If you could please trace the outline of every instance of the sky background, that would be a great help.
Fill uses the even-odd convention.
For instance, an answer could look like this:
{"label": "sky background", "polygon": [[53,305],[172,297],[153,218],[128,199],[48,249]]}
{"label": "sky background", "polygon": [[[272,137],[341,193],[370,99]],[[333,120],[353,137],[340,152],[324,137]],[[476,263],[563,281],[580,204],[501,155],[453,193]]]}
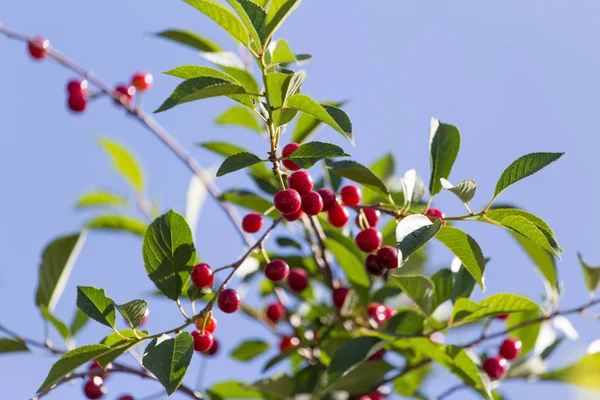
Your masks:
{"label": "sky background", "polygon": [[[354,125],[356,149],[330,128],[321,130],[316,138],[340,144],[360,162],[369,163],[388,150],[396,154],[398,174],[415,167],[424,178],[429,176],[428,139],[431,116],[460,127],[463,144],[450,180],[475,179],[479,187],[472,208],[479,209],[489,200],[499,174],[517,157],[533,151],[564,151],[568,154],[551,167],[504,192],[499,200],[516,204],[543,217],[552,226],[565,253],[559,267],[566,291],[560,307],[581,305],[589,298],[575,253],[580,250],[591,264],[600,264],[600,251],[595,227],[600,223],[593,199],[598,198],[597,149],[600,144],[593,119],[600,107],[600,54],[598,47],[600,2],[589,0],[574,2],[543,0],[490,2],[472,1],[386,1],[366,2],[306,0],[279,32],[278,37],[285,37],[296,52],[313,54],[303,91],[319,100],[351,99],[346,109]],[[2,183],[0,237],[0,321],[26,336],[42,339],[42,324],[33,300],[41,249],[55,236],[76,231],[92,215],[74,211],[73,204],[86,189],[109,188],[131,195],[126,183],[111,170],[109,161],[94,139],[99,136],[112,137],[135,151],[144,166],[149,196],[163,206],[183,213],[190,173],[160,142],[105,98],[92,104],[84,116],[72,116],[65,110],[65,83],[74,75],[50,62],[35,63],[26,55],[25,44],[0,38],[0,175]],[[223,47],[233,49],[233,42],[211,21],[181,1],[109,0],[102,2],[20,0],[0,2],[0,23],[27,34],[44,34],[54,45],[112,84],[128,81],[133,72],[146,69],[155,75],[155,86],[144,100],[149,112],[159,106],[178,81],[159,72],[184,64],[205,64],[195,52],[148,35],[167,28],[186,28],[213,39]],[[74,311],[76,285],[102,287],[119,303],[148,294],[152,287],[142,268],[141,241],[134,236],[91,232],[55,314],[68,321]],[[156,117],[207,167],[218,164],[219,159],[192,144],[203,141],[228,140],[262,153],[268,145],[248,130],[213,126],[212,120],[230,104],[224,98],[183,105]],[[505,231],[477,224],[462,224],[492,260],[485,273],[489,293],[512,292],[538,300],[545,291],[532,265]],[[206,373],[206,384],[228,379],[253,380],[269,355],[247,365],[230,360],[226,355],[240,340],[264,335],[275,345],[275,337],[243,317],[217,314],[221,356],[211,361]],[[202,211],[196,243],[200,257],[214,265],[228,265],[242,250],[241,242],[213,200]],[[0,357],[0,398],[30,399],[55,359],[47,356],[13,355]],[[509,399],[536,398],[596,399],[600,396],[556,384],[507,383],[502,391]],[[581,334],[580,341],[564,344],[550,363],[555,367],[581,357],[590,342],[600,336],[597,322],[575,316],[571,320]],[[107,383],[110,400],[128,392],[140,398],[161,390],[159,385],[133,377],[114,376]],[[174,326],[181,317],[172,303],[150,297],[151,317],[147,327],[153,333]],[[457,381],[443,372],[429,380],[426,392],[433,397]],[[448,215],[463,215],[462,206],[447,192],[433,202]],[[45,398],[66,400],[82,398],[80,382],[60,388]],[[80,335],[79,344],[98,342],[108,331],[91,322]],[[217,180],[222,188],[249,184],[243,173]],[[449,266],[450,253],[435,247],[432,267]],[[193,386],[201,357],[194,357],[186,383]],[[451,399],[476,398],[463,390]]]}

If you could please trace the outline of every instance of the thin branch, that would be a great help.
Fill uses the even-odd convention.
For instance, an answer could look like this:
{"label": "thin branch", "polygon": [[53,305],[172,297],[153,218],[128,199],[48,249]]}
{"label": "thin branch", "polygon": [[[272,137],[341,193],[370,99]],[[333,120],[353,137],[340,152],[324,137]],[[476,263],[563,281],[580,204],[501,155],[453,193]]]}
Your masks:
{"label": "thin branch", "polygon": [[316,217],[312,216],[313,217],[308,217],[311,225],[316,234],[318,240],[320,256],[323,262],[323,272],[325,280],[327,284],[331,289],[335,289],[335,284],[333,279],[333,275],[331,265],[329,258],[329,253],[325,244],[326,236],[321,225]]}
{"label": "thin branch", "polygon": [[458,384],[449,388],[433,399],[431,400],[442,400],[448,397],[458,391],[467,387],[465,384]]}

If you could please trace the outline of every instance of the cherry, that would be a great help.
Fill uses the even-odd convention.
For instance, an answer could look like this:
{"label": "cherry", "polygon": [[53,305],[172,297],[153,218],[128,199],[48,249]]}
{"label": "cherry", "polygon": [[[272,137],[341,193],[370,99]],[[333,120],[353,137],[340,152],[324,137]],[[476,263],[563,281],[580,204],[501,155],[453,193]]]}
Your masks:
{"label": "cherry", "polygon": [[149,317],[149,310],[150,309],[146,308],[144,315],[141,321],[139,326],[145,325]]}
{"label": "cherry", "polygon": [[95,376],[89,379],[84,385],[84,393],[85,397],[91,400],[99,399],[106,393],[106,389],[103,385],[103,379],[99,377]]}
{"label": "cherry", "polygon": [[213,286],[214,282],[214,275],[212,270],[209,265],[204,263],[199,263],[201,264],[196,265],[192,271],[191,276],[192,283],[196,286],[201,288],[205,288]]}
{"label": "cherry", "polygon": [[70,95],[78,94],[80,95],[87,96],[87,92],[88,84],[87,80],[82,80],[74,79],[70,81],[69,81],[67,85],[67,93]]}
{"label": "cherry", "polygon": [[302,196],[313,190],[313,180],[309,173],[305,171],[295,171],[289,178],[289,187],[295,190]]}
{"label": "cherry", "polygon": [[361,190],[357,186],[349,185],[342,188],[340,193],[341,195],[342,201],[345,205],[350,206],[355,206],[360,203],[361,199]]}
{"label": "cherry", "polygon": [[312,216],[319,214],[323,208],[323,204],[321,196],[317,192],[311,191],[302,196],[301,204],[301,208],[307,215]]}
{"label": "cherry", "polygon": [[36,37],[31,39],[28,45],[28,50],[31,57],[37,60],[41,60],[47,56],[49,47],[50,47],[50,41],[42,37]]}
{"label": "cherry", "polygon": [[[282,150],[282,157],[288,157],[296,150],[301,146],[297,143],[288,143]],[[288,169],[292,171],[296,171],[300,169],[300,168],[297,164],[290,160],[283,160],[283,165]]]}
{"label": "cherry", "polygon": [[117,400],[134,400],[133,396],[129,395],[124,395],[118,398],[120,399]]}
{"label": "cherry", "polygon": [[[210,318],[206,324],[204,328],[205,332],[208,331],[206,332],[214,333],[217,328],[217,322],[213,315],[211,314]],[[204,323],[204,321],[206,317],[202,317],[196,321],[196,326],[199,331],[202,331]]]}
{"label": "cherry", "polygon": [[70,110],[76,113],[84,112],[87,106],[87,99],[83,94],[79,93],[71,93],[68,97],[67,105]]}
{"label": "cherry", "polygon": [[241,301],[239,294],[233,289],[225,289],[219,294],[218,299],[218,306],[223,312],[228,313],[233,313],[239,308]]}
{"label": "cherry", "polygon": [[505,340],[502,344],[499,349],[499,355],[507,360],[513,360],[519,356],[521,349],[523,343],[519,340],[510,338]]}
{"label": "cherry", "polygon": [[383,400],[384,396],[381,393],[377,392],[373,392],[366,395],[362,396],[361,395],[360,400]]}
{"label": "cherry", "polygon": [[91,377],[96,376],[101,377],[99,378],[105,379],[108,375],[108,374],[100,365],[96,360],[93,360],[90,364],[88,368],[88,371],[99,370],[102,372],[96,372],[92,375],[90,375]]}
{"label": "cherry", "polygon": [[333,290],[332,297],[333,295],[333,302],[335,306],[337,309],[341,309],[344,305],[347,296],[349,291],[349,289],[345,287],[341,287]]}
{"label": "cherry", "polygon": [[140,91],[144,91],[148,90],[151,86],[153,81],[153,77],[150,73],[146,72],[138,72],[132,77],[131,81],[131,85]]}
{"label": "cherry", "polygon": [[255,233],[259,231],[262,227],[264,223],[262,215],[258,213],[254,212],[245,216],[242,221],[242,227],[245,232],[250,233]]}
{"label": "cherry", "polygon": [[273,260],[266,265],[265,270],[265,274],[266,278],[272,281],[277,282],[284,280],[288,276],[289,268],[288,264],[281,260]]}
{"label": "cherry", "polygon": [[275,208],[283,214],[293,214],[297,212],[301,206],[301,199],[300,195],[296,190],[292,189],[286,189],[282,190],[275,194],[274,198],[274,202]]}
{"label": "cherry", "polygon": [[[445,218],[445,214],[438,209],[434,208],[430,208],[426,210],[425,215],[426,216],[432,219],[432,222],[435,222],[435,219]],[[442,220],[442,226],[446,225],[446,221]]]}
{"label": "cherry", "polygon": [[218,338],[213,338],[213,343],[211,347],[206,351],[203,353],[208,356],[212,356],[216,354],[218,352],[219,346],[219,341],[216,339]]}
{"label": "cherry", "polygon": [[205,331],[203,334],[197,330],[192,332],[192,336],[194,341],[194,350],[199,352],[203,352],[209,350],[212,345],[214,340],[211,332]]}
{"label": "cherry", "polygon": [[[381,214],[379,210],[369,209],[370,208],[366,208],[362,210],[363,213],[366,218],[368,227],[376,227],[380,220],[381,216]],[[356,223],[359,227],[361,226],[360,222],[359,222],[361,218],[360,214],[358,214],[356,219]]]}
{"label": "cherry", "polygon": [[296,292],[302,292],[307,288],[308,284],[308,280],[307,275],[305,271],[299,268],[295,268],[290,271],[287,280],[288,284],[291,289]]}
{"label": "cherry", "polygon": [[336,203],[329,209],[328,214],[328,219],[331,224],[335,227],[339,228],[344,226],[347,222],[349,217],[349,213],[346,207]]}
{"label": "cherry", "polygon": [[398,251],[395,247],[389,246],[383,246],[377,253],[377,260],[380,266],[387,269],[393,269],[397,268],[399,263],[398,258]]}
{"label": "cherry", "polygon": [[318,190],[318,192],[322,199],[323,207],[322,211],[328,211],[336,202],[336,197],[334,192],[330,189],[326,188],[321,188],[323,189]]}
{"label": "cherry", "polygon": [[373,228],[367,228],[357,234],[355,238],[355,242],[359,249],[364,252],[370,253],[376,250],[381,246],[382,240],[382,235],[377,229]]}
{"label": "cherry", "polygon": [[508,314],[503,314],[495,316],[496,319],[503,321],[507,320],[509,318],[510,314],[506,313]]}
{"label": "cherry", "polygon": [[499,356],[489,358],[484,362],[482,367],[485,373],[492,379],[497,379],[503,376],[506,370],[506,360]]}
{"label": "cherry", "polygon": [[293,347],[298,346],[300,342],[298,338],[293,336],[283,336],[279,346],[280,350],[283,351],[289,348]]}
{"label": "cherry", "polygon": [[277,302],[269,305],[266,310],[266,315],[268,319],[275,323],[276,323],[282,318],[285,313],[285,309],[281,303]]}
{"label": "cherry", "polygon": [[131,102],[132,98],[136,91],[135,87],[131,86],[120,85],[115,88],[115,103],[120,105],[122,100],[125,105],[129,104]]}
{"label": "cherry", "polygon": [[380,265],[376,254],[369,254],[366,259],[365,264],[367,271],[371,274],[376,276],[380,276],[384,274],[386,269]]}
{"label": "cherry", "polygon": [[390,317],[390,313],[388,309],[383,305],[379,303],[370,303],[367,310],[369,317],[375,320],[378,325],[382,325]]}
{"label": "cherry", "polygon": [[381,360],[385,354],[385,350],[383,349],[381,349],[375,353],[368,358],[369,361]]}
{"label": "cherry", "polygon": [[290,214],[283,214],[283,218],[290,222],[292,222],[297,220],[302,217],[302,216],[304,213],[301,208],[297,212]]}

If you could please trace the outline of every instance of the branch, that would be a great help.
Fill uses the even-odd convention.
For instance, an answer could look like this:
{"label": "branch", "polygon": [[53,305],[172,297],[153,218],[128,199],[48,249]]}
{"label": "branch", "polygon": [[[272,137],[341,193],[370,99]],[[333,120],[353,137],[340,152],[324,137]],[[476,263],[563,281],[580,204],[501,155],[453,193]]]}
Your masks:
{"label": "branch", "polygon": [[335,289],[335,283],[334,283],[332,270],[329,258],[329,253],[325,244],[326,236],[318,220],[315,216],[308,217],[308,218],[312,227],[316,234],[318,241],[318,245],[317,249],[319,250],[321,260],[323,264],[322,267],[324,277],[327,284],[331,289]]}

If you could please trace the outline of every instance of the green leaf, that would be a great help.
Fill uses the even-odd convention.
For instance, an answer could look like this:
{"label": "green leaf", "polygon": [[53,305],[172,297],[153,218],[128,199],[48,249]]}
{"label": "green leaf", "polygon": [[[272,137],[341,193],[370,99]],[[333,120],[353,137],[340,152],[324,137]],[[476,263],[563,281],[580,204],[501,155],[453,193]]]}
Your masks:
{"label": "green leaf", "polygon": [[60,359],[53,365],[43,383],[37,391],[38,393],[49,389],[57,383],[68,374],[75,370],[77,368],[95,359],[103,354],[109,352],[110,348],[104,345],[98,344],[94,344],[90,345],[86,345],[70,351],[62,355]]}
{"label": "green leaf", "polygon": [[295,380],[295,394],[310,394],[315,393],[320,380],[321,376],[324,371],[323,367],[320,365],[310,365],[296,373]]}
{"label": "green leaf", "polygon": [[77,286],[77,307],[83,311],[88,316],[104,325],[114,328],[116,319],[115,306],[113,300],[106,295],[104,289],[99,289],[92,287]]}
{"label": "green leaf", "polygon": [[[377,160],[369,166],[369,169],[379,178],[384,182],[388,182],[393,176],[395,171],[395,163],[393,155],[391,153],[387,153],[382,157]],[[363,190],[363,204],[371,204],[375,203],[381,199],[381,195],[377,192],[373,191],[366,186]]]}
{"label": "green leaf", "polygon": [[195,264],[196,254],[190,228],[183,217],[171,210],[166,214],[158,218],[149,226],[144,239],[143,250],[144,266],[149,277],[160,291],[172,300],[177,300],[181,293],[184,285],[188,280],[189,274]]}
{"label": "green leaf", "polygon": [[[220,67],[238,82],[245,88],[247,92],[254,94],[259,94],[261,91],[253,75],[247,70],[245,65],[239,66],[231,66],[223,65]],[[240,96],[232,96],[232,98],[243,103],[248,106],[255,106],[251,99],[249,104],[246,102],[238,100]],[[256,102],[257,100],[254,95],[253,98]]]}
{"label": "green leaf", "polygon": [[195,65],[183,65],[162,73],[164,74],[180,78],[186,80],[194,79],[195,78],[208,77],[217,78],[236,83],[239,83],[235,78],[228,74],[224,72],[210,67]]}
{"label": "green leaf", "polygon": [[430,152],[431,176],[429,190],[431,196],[438,194],[442,189],[441,178],[448,178],[459,151],[461,139],[459,131],[455,126],[443,123],[432,117],[430,131]]}
{"label": "green leaf", "polygon": [[272,110],[272,119],[276,126],[282,125],[285,123],[280,120],[283,110],[281,109],[283,106],[294,74],[291,74],[279,72],[271,72],[266,74],[266,92],[270,105],[275,110]]}
{"label": "green leaf", "polygon": [[[510,337],[520,340],[522,343],[520,357],[527,355],[530,351],[534,349],[541,327],[541,323],[537,323],[531,324],[510,331]],[[506,327],[510,329],[522,324],[523,322],[532,320],[542,316],[540,308],[522,312],[512,313],[506,323]]]}
{"label": "green leaf", "polygon": [[101,215],[89,221],[84,226],[89,229],[102,230],[112,230],[128,232],[140,236],[144,236],[148,225],[143,221],[129,217],[118,215]]}
{"label": "green leaf", "polygon": [[452,311],[452,315],[451,319],[453,323],[459,322],[466,323],[476,321],[485,318],[511,313],[533,311],[541,313],[540,307],[534,302],[524,297],[512,294],[495,294],[483,300],[479,303],[475,303],[469,299],[463,298],[457,300]]}
{"label": "green leaf", "polygon": [[392,274],[395,283],[408,295],[425,315],[428,316],[432,310],[433,298],[435,290],[435,286],[432,280],[427,277],[419,275],[400,275]]}
{"label": "green leaf", "polygon": [[264,43],[267,43],[286,18],[299,6],[301,0],[271,0],[268,10],[264,26],[260,33],[261,38]]}
{"label": "green leaf", "polygon": [[237,19],[235,15],[222,5],[208,0],[183,0],[187,3],[200,11],[219,25],[232,36],[247,46],[249,41],[248,29]]}
{"label": "green leaf", "polygon": [[6,338],[0,338],[0,354],[8,353],[21,352],[28,352],[29,350],[25,343],[14,339]]}
{"label": "green leaf", "polygon": [[585,356],[581,359],[573,364],[563,368],[545,373],[539,377],[543,380],[558,381],[569,383],[583,388],[592,389],[600,389],[600,381],[597,376],[600,376],[600,353],[593,353]]}
{"label": "green leaf", "polygon": [[447,180],[443,178],[441,180],[441,184],[444,189],[448,190],[454,194],[465,204],[469,204],[473,198],[475,194],[477,186],[475,180],[464,180],[460,182],[456,185],[453,185]]}
{"label": "green leaf", "polygon": [[214,123],[221,125],[236,125],[248,128],[257,132],[262,133],[263,129],[261,125],[252,112],[248,108],[240,106],[233,106],[227,110],[216,119]]}
{"label": "green leaf", "polygon": [[327,104],[320,104],[308,96],[303,94],[297,94],[288,98],[285,104],[286,107],[295,109],[310,115],[319,120],[329,125],[347,138],[352,144],[354,141],[351,122],[345,112],[338,108]]}
{"label": "green leaf", "polygon": [[[219,198],[223,200],[243,207],[259,213],[263,213],[272,207],[273,203],[249,191],[241,189],[233,189],[222,194]],[[281,217],[280,213],[276,211],[273,211],[267,216],[274,219]]]}
{"label": "green leaf", "polygon": [[420,388],[424,381],[428,376],[431,370],[427,364],[425,366],[418,368],[412,370],[404,374],[399,378],[395,379],[393,383],[395,392],[402,396],[409,397],[414,397]]}
{"label": "green leaf", "polygon": [[326,163],[329,170],[334,173],[342,177],[344,177],[353,181],[367,186],[384,194],[388,195],[388,190],[382,181],[368,168],[354,161],[350,160],[332,161],[327,159]]}
{"label": "green leaf", "polygon": [[383,328],[387,332],[397,335],[420,335],[423,331],[425,318],[417,310],[411,309],[404,309],[406,310],[401,310],[395,315],[387,321]]}
{"label": "green leaf", "polygon": [[251,153],[245,152],[241,152],[233,155],[224,160],[217,172],[217,177],[220,177],[232,172],[249,167],[262,161],[259,157]]}
{"label": "green leaf", "polygon": [[366,305],[369,299],[368,296],[370,285],[370,281],[361,258],[359,258],[343,244],[329,237],[325,242],[326,247],[330,250],[338,262],[338,264],[343,270],[347,278],[360,299],[362,304]]}
{"label": "green leaf", "polygon": [[294,63],[297,61],[295,56],[290,47],[287,41],[283,39],[276,40],[275,46],[272,52],[271,64],[290,63]]}
{"label": "green leaf", "polygon": [[225,381],[217,384],[208,389],[207,393],[211,400],[240,399],[257,399],[262,398],[261,393],[251,388],[249,388],[247,384],[235,381]]}
{"label": "green leaf", "polygon": [[404,175],[400,180],[400,183],[402,190],[403,203],[406,208],[409,208],[412,203],[416,203],[420,201],[425,195],[427,190],[423,181],[415,169],[411,169],[406,171]]}
{"label": "green leaf", "polygon": [[457,273],[453,273],[454,278],[453,283],[451,298],[454,304],[459,298],[470,298],[476,284],[476,282],[472,275],[468,272],[461,262],[460,268]]}
{"label": "green leaf", "polygon": [[431,277],[431,281],[433,282],[435,289],[433,297],[433,301],[431,310],[434,311],[440,305],[450,299],[451,299],[454,286],[454,275],[451,270],[445,268],[439,270]]}
{"label": "green leaf", "polygon": [[485,266],[485,260],[478,244],[471,236],[456,228],[444,226],[437,233],[436,238],[458,257],[467,271],[472,275],[483,291],[485,287],[483,280],[483,274]]}
{"label": "green leaf", "polygon": [[119,206],[128,204],[128,199],[126,197],[118,195],[108,191],[93,191],[85,194],[80,197],[75,206],[78,209],[95,207],[112,206]]}
{"label": "green leaf", "polygon": [[67,325],[56,317],[48,310],[46,306],[42,305],[41,304],[40,309],[41,313],[44,319],[52,324],[56,329],[64,340],[66,340],[73,335],[72,334],[71,331]]}
{"label": "green leaf", "polygon": [[331,384],[338,380],[381,349],[386,343],[375,337],[363,336],[351,340],[340,347],[334,354],[328,369],[328,382]]}
{"label": "green leaf", "polygon": [[[96,360],[102,368],[105,368],[112,362],[131,348],[140,343],[141,339],[139,339],[147,336],[147,331],[120,330],[109,335],[101,341],[101,344],[105,345],[111,348],[110,351],[96,358]],[[124,337],[128,339],[123,339]]]}
{"label": "green leaf", "polygon": [[121,305],[116,305],[115,304],[116,308],[125,319],[131,328],[134,329],[138,327],[142,321],[146,312],[147,308],[147,302],[144,300],[133,300],[129,302]]}
{"label": "green leaf", "polygon": [[272,377],[255,382],[252,386],[255,389],[268,396],[274,396],[280,399],[288,399],[293,398],[293,394],[295,390],[295,379],[283,373],[278,373]]}
{"label": "green leaf", "polygon": [[109,155],[111,158],[113,166],[119,174],[125,178],[138,194],[142,193],[144,188],[143,175],[139,164],[132,154],[122,146],[113,141],[103,138],[99,138],[98,140],[100,144]]}
{"label": "green leaf", "polygon": [[72,333],[72,336],[74,336],[88,323],[89,319],[89,317],[82,311],[78,308],[76,308],[75,313],[72,320],[70,325],[70,329]]}
{"label": "green leaf", "polygon": [[254,44],[253,49],[260,53],[262,50],[262,43],[259,37],[259,33],[263,27],[266,19],[266,13],[263,8],[249,0],[227,0],[231,7],[235,10],[249,34],[250,38],[253,42],[248,43],[251,45]]}
{"label": "green leaf", "polygon": [[[198,144],[202,147],[225,157],[230,157],[238,153],[247,152],[244,148],[229,143],[223,142],[206,142]],[[254,175],[260,177],[267,179],[273,179],[273,174],[265,164],[261,163],[258,163],[250,167],[251,170]]]}
{"label": "green leaf", "polygon": [[581,253],[578,253],[578,257],[584,274],[585,282],[587,287],[590,292],[590,296],[592,297],[600,284],[600,267],[592,267],[583,260]]}
{"label": "green leaf", "polygon": [[362,363],[332,383],[328,390],[331,391],[341,391],[348,392],[352,394],[361,394],[372,389],[377,382],[381,382],[386,374],[390,372],[393,368],[390,364],[382,360],[372,361]]}
{"label": "green leaf", "polygon": [[174,338],[170,338],[165,335],[153,340],[148,346],[142,361],[144,367],[154,374],[166,390],[168,395],[171,395],[181,384],[186,373],[193,354],[193,340],[190,334],[186,332],[182,332]]}
{"label": "green leaf", "polygon": [[[294,131],[292,135],[291,141],[297,143],[302,143],[315,133],[318,129],[318,128],[322,126],[323,122],[310,115],[311,114],[302,113],[297,120],[295,126]],[[325,104],[339,108],[345,104],[345,102],[323,102],[320,104]]]}
{"label": "green leaf", "polygon": [[287,237],[277,237],[276,239],[276,243],[281,247],[291,247],[300,250],[302,249],[302,245],[295,240],[291,238]]}
{"label": "green leaf", "polygon": [[551,253],[545,250],[530,240],[517,233],[512,233],[512,235],[517,241],[535,264],[540,273],[544,279],[544,283],[550,298],[557,300],[559,295],[559,283],[555,259]]}
{"label": "green leaf", "polygon": [[239,344],[231,353],[231,357],[240,361],[250,361],[266,352],[270,348],[269,344],[261,340],[248,340]]}
{"label": "green leaf", "polygon": [[192,32],[184,30],[167,30],[156,33],[155,35],[181,44],[204,52],[219,52],[222,50],[218,45],[211,41]]}
{"label": "green leaf", "polygon": [[436,235],[440,230],[442,226],[442,221],[437,218],[433,224],[426,215],[416,214],[404,218],[397,224],[396,231],[396,237],[397,247],[399,251],[399,258],[404,261],[412,254],[424,245]]}
{"label": "green leaf", "polygon": [[307,169],[311,167],[317,162],[323,159],[335,158],[338,157],[348,157],[348,156],[341,147],[329,143],[317,142],[316,141],[302,144],[299,148],[292,153],[288,158],[293,161],[299,166],[304,169]]}
{"label": "green leaf", "polygon": [[52,312],[64,289],[74,264],[78,256],[85,239],[85,235],[79,233],[71,235],[59,237],[46,246],[42,254],[42,259],[39,269],[39,278],[36,293],[36,306],[44,305]]}
{"label": "green leaf", "polygon": [[512,163],[502,174],[497,183],[494,195],[494,199],[503,191],[508,187],[518,181],[536,173],[548,165],[562,157],[565,153],[531,153],[521,157]]}

